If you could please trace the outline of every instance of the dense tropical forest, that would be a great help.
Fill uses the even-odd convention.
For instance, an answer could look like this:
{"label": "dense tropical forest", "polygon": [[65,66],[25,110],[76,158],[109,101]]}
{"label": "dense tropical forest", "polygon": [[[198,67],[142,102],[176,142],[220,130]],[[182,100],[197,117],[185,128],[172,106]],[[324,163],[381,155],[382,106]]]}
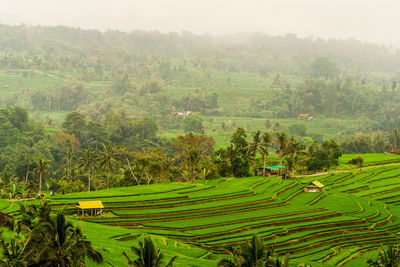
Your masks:
{"label": "dense tropical forest", "polygon": [[[399,156],[388,154],[399,150],[400,142],[400,49],[352,40],[300,38],[293,34],[274,36],[258,33],[214,36],[206,34],[180,33],[100,31],[66,27],[16,26],[0,25],[0,197],[1,253],[0,266],[123,266],[290,266],[332,266],[361,263],[383,267],[390,256],[398,262],[399,246],[393,245],[383,248],[376,259],[377,246],[396,243],[400,217],[398,210],[398,172]],[[106,210],[86,218],[76,213],[76,202],[93,199],[103,201]],[[317,175],[321,185],[316,194],[303,191]],[[279,169],[278,176],[266,179],[268,168]]]}

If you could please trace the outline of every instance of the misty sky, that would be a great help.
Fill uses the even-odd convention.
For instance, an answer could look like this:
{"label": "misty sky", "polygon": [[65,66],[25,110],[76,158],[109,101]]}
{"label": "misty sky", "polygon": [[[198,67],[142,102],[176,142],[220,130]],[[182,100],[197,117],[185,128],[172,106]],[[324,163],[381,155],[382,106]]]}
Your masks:
{"label": "misty sky", "polygon": [[310,36],[328,38],[354,38],[365,41],[400,45],[400,0],[394,0],[144,0],[140,1],[134,0],[0,0],[0,23],[4,24],[57,25],[62,25],[101,30],[118,29],[125,31],[138,30],[158,30],[164,32],[188,30],[197,33],[206,33],[219,34],[241,32],[261,32],[273,35],[283,35],[287,33],[294,33],[302,37]]}

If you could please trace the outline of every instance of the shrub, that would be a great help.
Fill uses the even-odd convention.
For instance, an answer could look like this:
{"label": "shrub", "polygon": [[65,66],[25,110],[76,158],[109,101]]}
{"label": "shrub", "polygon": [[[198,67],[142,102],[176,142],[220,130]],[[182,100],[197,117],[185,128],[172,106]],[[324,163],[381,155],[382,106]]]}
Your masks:
{"label": "shrub", "polygon": [[356,165],[360,167],[361,168],[364,161],[364,159],[363,158],[359,156],[359,157],[352,159],[348,161],[348,164],[352,165]]}

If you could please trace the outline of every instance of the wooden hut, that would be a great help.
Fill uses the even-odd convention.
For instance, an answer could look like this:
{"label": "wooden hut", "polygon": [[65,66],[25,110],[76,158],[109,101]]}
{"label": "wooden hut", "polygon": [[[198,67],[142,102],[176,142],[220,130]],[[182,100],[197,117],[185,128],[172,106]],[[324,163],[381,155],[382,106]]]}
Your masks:
{"label": "wooden hut", "polygon": [[299,114],[298,117],[299,120],[312,120],[314,119],[313,116],[312,116],[309,114]]}
{"label": "wooden hut", "polygon": [[[285,168],[284,166],[268,166],[270,167],[265,167],[265,176],[271,177],[272,176],[278,176],[282,175],[282,171],[284,167]],[[258,170],[258,174],[259,176],[263,176],[263,167],[260,167]]]}
{"label": "wooden hut", "polygon": [[298,117],[299,120],[307,120],[309,118],[309,114],[299,114]]}
{"label": "wooden hut", "polygon": [[97,210],[100,209],[104,209],[104,204],[103,206],[102,201],[80,201],[82,202],[78,202],[78,207],[77,205],[78,210],[78,214],[81,214],[82,216],[86,216],[84,215],[87,214],[90,216],[93,216],[97,214]]}
{"label": "wooden hut", "polygon": [[313,182],[309,184],[304,187],[304,192],[322,192],[322,189],[324,186],[321,182],[317,181],[313,181]]}
{"label": "wooden hut", "polygon": [[400,155],[400,148],[392,148],[388,151],[385,152],[388,154],[393,154]]}

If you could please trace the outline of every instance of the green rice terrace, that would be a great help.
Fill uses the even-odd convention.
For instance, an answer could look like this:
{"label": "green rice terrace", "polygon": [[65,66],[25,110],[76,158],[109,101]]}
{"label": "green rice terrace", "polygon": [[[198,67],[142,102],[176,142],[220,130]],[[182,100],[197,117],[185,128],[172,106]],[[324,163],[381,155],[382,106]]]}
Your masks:
{"label": "green rice terrace", "polygon": [[[275,252],[282,256],[290,252],[290,266],[306,263],[312,266],[367,266],[366,260],[377,256],[376,249],[383,244],[397,242],[400,229],[400,163],[393,163],[395,157],[388,158],[388,164],[372,166],[313,177],[300,177],[295,180],[283,180],[277,177],[253,177],[211,180],[206,182],[157,184],[111,189],[102,191],[74,193],[52,197],[50,203],[55,210],[64,209],[76,223],[80,225],[88,237],[105,257],[107,266],[125,266],[126,262],[121,255],[122,251],[129,251],[129,247],[136,244],[146,234],[150,234],[167,257],[179,255],[174,266],[215,266],[218,259],[227,256],[224,252],[225,246],[237,246],[243,244],[254,234],[258,234],[267,246],[274,246]],[[76,207],[77,201],[102,200],[106,211],[100,216],[78,216]],[[0,210],[13,215],[18,215],[18,205],[2,200]],[[319,193],[304,192],[304,187],[316,180],[320,181],[324,186]],[[386,162],[377,156],[377,162],[381,164]]]}

